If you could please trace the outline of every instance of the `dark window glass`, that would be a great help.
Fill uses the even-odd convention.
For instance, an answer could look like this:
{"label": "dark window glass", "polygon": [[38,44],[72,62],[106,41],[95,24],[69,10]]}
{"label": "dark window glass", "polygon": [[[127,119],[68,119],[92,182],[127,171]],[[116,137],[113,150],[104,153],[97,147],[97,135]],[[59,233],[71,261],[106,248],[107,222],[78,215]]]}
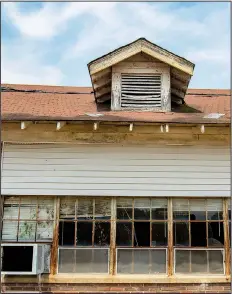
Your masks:
{"label": "dark window glass", "polygon": [[110,244],[110,223],[108,222],[97,222],[95,223],[94,240],[94,245],[99,246],[106,246]]}
{"label": "dark window glass", "polygon": [[187,222],[173,223],[173,230],[174,246],[189,246],[189,223]]}
{"label": "dark window glass", "polygon": [[168,235],[167,228],[167,223],[152,223],[152,246],[167,246]]}
{"label": "dark window glass", "polygon": [[150,218],[150,209],[148,208],[135,208],[134,211],[134,219],[143,220],[149,220]]}
{"label": "dark window glass", "polygon": [[134,222],[134,246],[150,246],[150,222]]}
{"label": "dark window glass", "polygon": [[155,220],[166,220],[167,218],[167,209],[165,208],[153,208],[152,211],[152,219]]}
{"label": "dark window glass", "polygon": [[219,211],[208,211],[208,220],[223,220],[223,212]]}
{"label": "dark window glass", "polygon": [[75,242],[75,222],[62,222],[62,220],[59,224],[59,245],[63,246],[66,245],[71,245],[73,246]]}
{"label": "dark window glass", "polygon": [[132,223],[117,223],[116,226],[116,245],[121,246],[132,246]]}
{"label": "dark window glass", "polygon": [[206,230],[206,223],[204,222],[193,222],[190,224],[191,228],[191,246],[194,247],[203,247],[207,246],[206,237],[207,239]]}
{"label": "dark window glass", "polygon": [[117,208],[117,219],[132,219],[132,208]]}
{"label": "dark window glass", "polygon": [[134,219],[141,220],[150,220],[150,208],[151,204],[150,199],[135,199],[134,204]]}
{"label": "dark window glass", "polygon": [[223,246],[224,242],[224,233],[223,222],[209,222],[208,225],[208,246]]}
{"label": "dark window glass", "polygon": [[80,246],[91,246],[92,244],[92,229],[93,225],[92,222],[78,222],[77,225],[77,245]]}

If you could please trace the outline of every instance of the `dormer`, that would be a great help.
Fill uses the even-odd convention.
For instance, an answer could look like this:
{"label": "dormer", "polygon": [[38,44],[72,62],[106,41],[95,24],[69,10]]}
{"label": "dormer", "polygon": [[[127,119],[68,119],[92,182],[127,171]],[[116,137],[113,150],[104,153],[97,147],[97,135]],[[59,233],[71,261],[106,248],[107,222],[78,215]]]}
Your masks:
{"label": "dormer", "polygon": [[194,68],[194,64],[189,61],[170,52],[154,44],[143,38],[141,38],[133,42],[117,49],[89,63],[88,66],[94,92],[96,103],[102,103],[108,101],[111,103],[111,110],[144,110],[168,112],[171,111],[171,103],[175,102],[179,104],[183,103],[185,96]]}

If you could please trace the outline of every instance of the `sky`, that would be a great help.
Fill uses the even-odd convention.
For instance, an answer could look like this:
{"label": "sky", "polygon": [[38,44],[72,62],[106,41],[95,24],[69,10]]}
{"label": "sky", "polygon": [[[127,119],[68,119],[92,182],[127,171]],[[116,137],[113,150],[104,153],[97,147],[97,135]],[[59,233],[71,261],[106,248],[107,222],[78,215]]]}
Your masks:
{"label": "sky", "polygon": [[126,2],[19,2],[2,2],[1,19],[2,32],[1,39],[1,69],[2,83],[46,85],[79,86],[91,86],[87,64],[94,59],[103,55],[138,38],[143,37],[164,48],[195,63],[195,71],[190,83],[190,88],[230,88],[230,12],[229,3],[209,2]]}

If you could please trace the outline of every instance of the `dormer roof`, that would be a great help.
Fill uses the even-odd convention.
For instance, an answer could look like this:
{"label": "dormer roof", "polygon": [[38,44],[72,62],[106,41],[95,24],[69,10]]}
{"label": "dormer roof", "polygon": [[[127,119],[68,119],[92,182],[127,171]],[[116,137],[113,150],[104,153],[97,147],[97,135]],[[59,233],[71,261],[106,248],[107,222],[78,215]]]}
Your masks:
{"label": "dormer roof", "polygon": [[182,99],[184,99],[195,65],[191,62],[186,59],[166,50],[144,38],[139,38],[133,42],[119,48],[90,62],[88,66],[94,91],[95,99],[101,103],[102,98],[107,96],[111,91],[111,78],[112,80],[111,71],[112,67],[118,63],[123,61],[139,53],[144,53],[153,58],[170,66],[171,68],[171,92],[172,96]]}

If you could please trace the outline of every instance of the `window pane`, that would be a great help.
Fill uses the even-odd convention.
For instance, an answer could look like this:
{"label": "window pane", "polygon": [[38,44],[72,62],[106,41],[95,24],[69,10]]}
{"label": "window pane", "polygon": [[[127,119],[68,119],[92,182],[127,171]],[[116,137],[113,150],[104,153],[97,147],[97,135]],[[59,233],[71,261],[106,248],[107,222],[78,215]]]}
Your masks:
{"label": "window pane", "polygon": [[93,200],[91,199],[78,199],[78,206],[77,215],[77,219],[82,220],[89,219],[93,219]]}
{"label": "window pane", "polygon": [[161,273],[166,273],[166,251],[164,250],[150,250],[151,256],[152,265],[151,272],[152,274]]}
{"label": "window pane", "polygon": [[75,205],[76,201],[75,197],[64,197],[66,198],[61,198],[60,205],[60,218],[63,219],[75,219]]}
{"label": "window pane", "polygon": [[72,249],[59,249],[59,257],[58,266],[59,264],[58,272],[61,273],[74,273],[75,271],[75,261],[74,250]]}
{"label": "window pane", "polygon": [[37,216],[36,217],[37,203],[37,197],[21,197],[20,204],[20,219],[23,220],[29,219],[34,220],[36,220]]}
{"label": "window pane", "polygon": [[65,222],[61,221],[59,224],[59,245],[63,246],[65,245],[69,245],[73,246],[75,242],[75,223],[73,222]]}
{"label": "window pane", "polygon": [[189,246],[189,223],[187,222],[173,223],[173,230],[174,246]]}
{"label": "window pane", "polygon": [[223,274],[224,272],[224,267],[223,269],[224,264],[223,259],[223,250],[210,250],[212,251],[208,251],[209,257],[209,272],[212,273]]}
{"label": "window pane", "polygon": [[191,200],[189,201],[190,209],[190,220],[206,220],[206,205],[205,200],[201,199],[196,199],[198,200]]}
{"label": "window pane", "polygon": [[178,273],[189,273],[190,271],[190,252],[187,250],[176,250],[175,253],[175,272]]}
{"label": "window pane", "polygon": [[152,223],[152,246],[167,246],[167,238],[168,240],[167,234],[168,236],[167,229],[167,223]]}
{"label": "window pane", "polygon": [[96,222],[95,224],[94,241],[94,245],[97,246],[108,246],[110,243],[110,223],[108,222]]}
{"label": "window pane", "polygon": [[166,250],[140,249],[117,249],[117,273],[134,274],[151,274],[166,273]]}
{"label": "window pane", "polygon": [[207,199],[207,219],[210,220],[223,220],[223,204],[222,199]]}
{"label": "window pane", "polygon": [[150,199],[135,199],[134,202],[134,219],[144,220],[150,220]]}
{"label": "window pane", "polygon": [[132,250],[129,249],[127,250],[118,249],[117,252],[117,273],[121,273],[130,274],[132,273]]}
{"label": "window pane", "polygon": [[116,245],[119,246],[131,246],[132,244],[132,223],[121,223],[121,222],[116,224]]}
{"label": "window pane", "polygon": [[95,219],[99,219],[106,220],[111,218],[111,201],[110,199],[106,199],[100,200],[101,199],[96,199],[95,202]]}
{"label": "window pane", "polygon": [[19,215],[19,197],[6,197],[4,200],[4,210],[3,219],[18,219]]}
{"label": "window pane", "polygon": [[160,199],[156,198],[158,199],[152,199],[151,203],[152,211],[152,219],[155,220],[166,220],[167,218],[167,199]]}
{"label": "window pane", "polygon": [[26,221],[20,221],[19,223],[19,227],[18,240],[21,241],[35,241],[35,234],[36,226],[36,222]]}
{"label": "window pane", "polygon": [[145,246],[146,247],[150,246],[150,222],[140,222],[136,221],[138,222],[134,222],[134,246],[137,246],[141,247]]}
{"label": "window pane", "polygon": [[224,242],[224,233],[223,222],[209,222],[208,225],[208,246],[223,246]]}
{"label": "window pane", "polygon": [[16,241],[17,239],[18,222],[14,221],[3,221],[2,236],[2,240],[7,241]]}
{"label": "window pane", "polygon": [[92,239],[93,227],[93,223],[91,222],[78,222],[77,225],[77,246],[92,246]]}
{"label": "window pane", "polygon": [[189,209],[188,200],[178,199],[174,199],[173,202],[173,219],[176,220],[189,220]]}
{"label": "window pane", "polygon": [[38,198],[38,219],[43,220],[53,220],[54,218],[54,202],[53,198],[48,197],[45,199],[41,198],[43,199]]}
{"label": "window pane", "polygon": [[119,198],[118,200],[117,198],[117,219],[132,219],[132,199],[128,198],[130,199],[123,198]]}
{"label": "window pane", "polygon": [[36,237],[37,241],[51,241],[53,236],[53,222],[49,221],[41,221],[37,223],[37,235]]}
{"label": "window pane", "polygon": [[206,247],[207,245],[206,225],[206,223],[204,222],[193,222],[190,224],[191,230],[191,246],[194,247]]}
{"label": "window pane", "polygon": [[133,265],[134,271],[133,273],[138,274],[149,274],[151,270],[151,255],[149,259],[149,250],[132,250],[134,251],[132,257],[132,261],[134,261],[134,267]]}
{"label": "window pane", "polygon": [[63,248],[59,250],[59,270],[58,268],[59,273],[108,273],[108,250],[104,249],[63,249]]}
{"label": "window pane", "polygon": [[205,250],[192,250],[191,252],[190,250],[191,262],[191,272],[194,273],[207,273],[207,251]]}

